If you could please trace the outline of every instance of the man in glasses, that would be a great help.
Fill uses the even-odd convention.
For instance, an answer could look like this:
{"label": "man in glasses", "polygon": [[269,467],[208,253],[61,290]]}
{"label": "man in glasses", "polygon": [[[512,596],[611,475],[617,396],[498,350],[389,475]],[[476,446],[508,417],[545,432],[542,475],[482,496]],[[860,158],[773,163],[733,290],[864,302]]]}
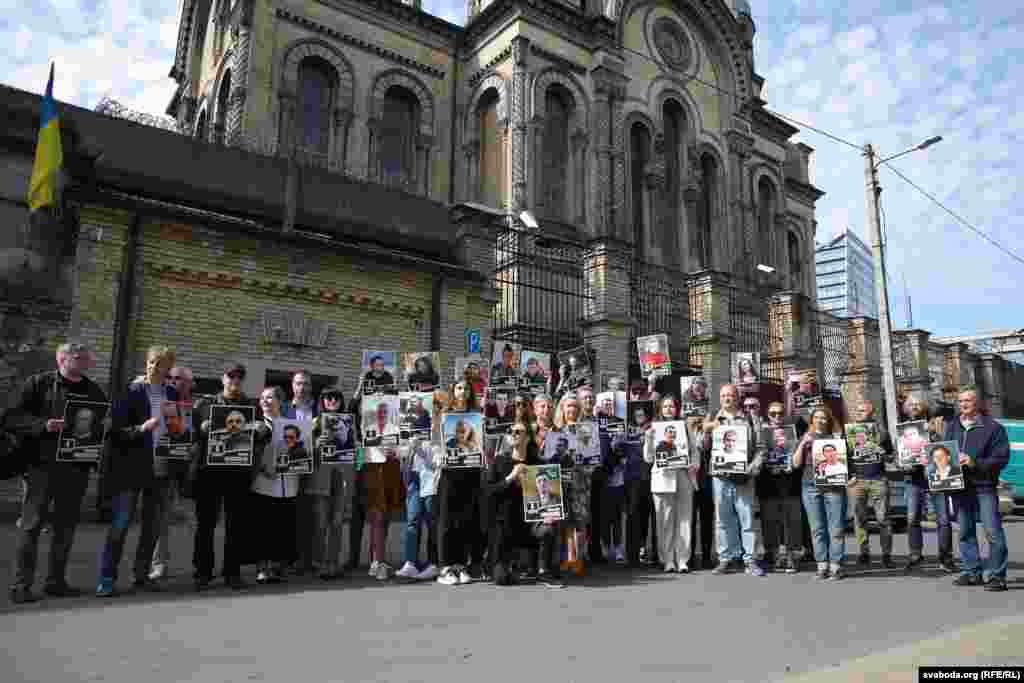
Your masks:
{"label": "man in glasses", "polygon": [[[151,581],[158,581],[167,577],[170,559],[168,537],[171,512],[174,501],[183,489],[188,468],[188,462],[171,458],[155,458],[154,463],[154,476],[159,497],[155,510],[157,536],[149,576]],[[179,437],[183,439],[192,432],[192,395],[193,373],[188,367],[176,366],[171,369],[168,375],[168,381],[176,390],[180,431]],[[172,419],[168,417],[168,429],[171,430]]]}
{"label": "man in glasses", "polygon": [[36,599],[31,589],[34,582],[40,532],[48,522],[52,530],[48,569],[44,592],[51,597],[75,596],[82,593],[66,583],[66,569],[80,515],[81,503],[87,486],[92,463],[56,462],[58,437],[64,426],[65,404],[70,400],[105,403],[109,400],[101,388],[84,374],[95,362],[94,355],[87,346],[77,343],[65,343],[58,347],[56,354],[56,369],[31,376],[25,382],[15,405],[6,417],[6,427],[25,438],[24,447],[37,454],[24,475],[25,486],[17,544],[15,574],[9,589],[10,600],[14,603],[32,602]]}
{"label": "man in glasses", "polygon": [[[193,448],[193,458],[198,470],[193,488],[197,521],[193,562],[196,591],[206,589],[212,581],[215,567],[214,536],[222,504],[224,509],[225,525],[224,551],[222,574],[227,585],[237,590],[245,587],[240,571],[241,557],[242,526],[246,517],[246,507],[252,475],[252,466],[230,466],[206,467],[206,457],[211,427],[212,406],[256,406],[256,401],[242,393],[242,383],[246,375],[246,368],[241,363],[230,363],[224,369],[222,376],[222,391],[210,400],[198,402],[194,409],[194,414],[201,424]],[[266,442],[270,437],[270,430],[262,420],[257,420],[256,440]]]}

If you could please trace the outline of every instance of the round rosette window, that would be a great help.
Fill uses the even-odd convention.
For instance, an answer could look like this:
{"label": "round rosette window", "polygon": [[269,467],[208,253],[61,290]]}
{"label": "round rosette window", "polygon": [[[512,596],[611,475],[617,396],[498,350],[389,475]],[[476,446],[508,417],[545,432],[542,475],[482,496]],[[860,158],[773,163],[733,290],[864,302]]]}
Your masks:
{"label": "round rosette window", "polygon": [[684,71],[688,69],[692,61],[692,48],[688,37],[680,25],[670,19],[663,17],[655,22],[653,28],[653,41],[663,61],[673,70]]}

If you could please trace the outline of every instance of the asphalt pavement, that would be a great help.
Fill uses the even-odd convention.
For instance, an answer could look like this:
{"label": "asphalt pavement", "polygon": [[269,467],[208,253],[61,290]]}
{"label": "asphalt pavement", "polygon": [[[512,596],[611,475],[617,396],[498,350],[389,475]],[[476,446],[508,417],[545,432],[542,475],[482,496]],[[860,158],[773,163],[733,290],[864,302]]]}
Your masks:
{"label": "asphalt pavement", "polygon": [[[704,571],[685,576],[603,567],[559,590],[530,586],[500,588],[482,583],[453,587],[375,582],[362,570],[334,584],[301,578],[279,587],[251,587],[238,593],[220,585],[200,595],[190,591],[188,525],[174,526],[173,544],[176,575],[161,594],[130,594],[108,600],[87,597],[0,606],[0,679],[3,683],[83,681],[209,682],[234,681],[603,681],[850,681],[854,680],[915,681],[920,663],[1024,665],[1024,518],[1012,518],[1006,523],[1010,550],[1010,592],[998,593],[951,586],[952,578],[929,566],[911,576],[875,565],[840,582],[817,582],[810,572],[759,578],[738,574],[718,577]],[[81,529],[70,573],[73,583],[91,588],[95,578],[95,558],[104,529],[91,523]],[[14,537],[13,525],[0,526],[0,541],[9,566]],[[136,533],[132,530],[121,573],[128,576]],[[906,555],[905,533],[896,536],[897,560]],[[934,536],[926,535],[926,552],[934,552]]]}

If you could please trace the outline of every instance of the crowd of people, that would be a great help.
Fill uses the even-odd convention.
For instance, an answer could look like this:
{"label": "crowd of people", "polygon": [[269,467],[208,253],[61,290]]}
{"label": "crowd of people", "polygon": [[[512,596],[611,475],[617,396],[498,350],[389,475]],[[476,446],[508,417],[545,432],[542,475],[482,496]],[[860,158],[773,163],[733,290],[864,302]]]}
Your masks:
{"label": "crowd of people", "polygon": [[[763,411],[760,400],[730,384],[720,386],[718,408],[702,416],[683,414],[676,394],[656,392],[654,379],[630,385],[629,399],[654,401],[654,420],[641,417],[638,431],[605,428],[620,421],[610,400],[597,401],[591,373],[572,370],[567,377],[513,393],[510,425],[480,467],[447,467],[448,447],[440,431],[446,417],[482,412],[480,377],[469,368],[454,384],[440,386],[436,372],[423,372],[416,385],[432,389],[428,426],[422,402],[416,403],[416,429],[400,441],[358,448],[353,463],[316,463],[308,473],[295,472],[270,444],[283,420],[310,420],[315,444],[321,437],[324,415],[363,414],[364,381],[350,398],[336,385],[314,394],[311,374],[298,370],[291,379],[291,400],[281,386],[266,386],[255,399],[242,393],[247,368],[235,361],[224,366],[219,394],[193,399],[192,374],[166,346],[147,351],[145,372],[111,400],[86,374],[95,358],[87,347],[70,342],[57,349],[57,369],[29,377],[3,425],[32,456],[24,473],[24,494],[10,601],[33,602],[39,534],[47,524],[52,536],[43,593],[54,598],[82,593],[66,581],[67,565],[91,469],[100,466],[103,496],[110,501],[111,520],[98,560],[96,596],[115,596],[123,550],[133,520],[140,520],[132,577],[135,590],[158,591],[170,573],[168,531],[176,491],[193,500],[196,519],[192,568],[195,590],[205,590],[216,578],[215,530],[224,515],[219,575],[233,590],[246,587],[241,567],[254,564],[256,584],[275,584],[301,574],[333,581],[359,568],[364,528],[368,527],[369,574],[377,580],[433,581],[448,587],[486,579],[500,586],[529,582],[560,588],[587,564],[654,565],[668,573],[797,573],[807,564],[819,579],[835,581],[870,563],[868,508],[879,525],[882,567],[894,568],[886,464],[894,459],[892,443],[879,420],[883,457],[852,461],[846,486],[821,486],[810,456],[815,440],[841,438],[842,427],[825,404],[810,407],[806,418],[773,401]],[[927,420],[930,441],[956,442],[966,485],[961,491],[930,493],[924,460],[904,467],[910,553],[901,569],[912,573],[924,560],[922,521],[929,495],[937,517],[937,564],[960,585],[1005,591],[1008,555],[995,486],[1009,456],[1006,429],[978,409],[978,390],[965,386],[958,396],[957,416],[931,417],[927,400],[913,395],[904,406],[911,419]],[[60,458],[68,404],[110,405],[104,419],[104,456],[97,461]],[[526,519],[523,482],[529,467],[560,464],[561,513]],[[727,446],[746,450],[746,467],[726,474],[711,472],[712,433],[728,426],[745,427],[751,438]],[[600,460],[580,466],[545,443],[579,433],[599,439]],[[795,427],[798,441],[783,463],[767,464],[773,444],[758,438],[763,428]],[[251,457],[244,464],[210,463],[211,438],[221,453],[243,428],[250,436]],[[399,568],[390,566],[385,549],[392,521],[402,519]],[[853,508],[857,560],[846,562],[847,507]],[[872,403],[863,400],[848,411],[856,423],[875,423]],[[379,389],[396,383],[375,359],[367,376]],[[691,456],[685,466],[667,466],[667,454],[680,441]],[[174,434],[193,432],[184,457],[169,457]],[[989,557],[980,559],[975,527],[980,521],[989,540]],[[550,497],[552,485],[547,474],[535,480],[542,503]],[[654,439],[658,421],[682,421],[686,429],[673,426]],[[959,568],[953,558],[952,521],[958,522]],[[297,449],[301,434],[283,430],[288,449]],[[328,428],[360,429],[359,422],[335,421]],[[612,377],[607,388],[625,390],[626,382]],[[342,549],[344,525],[348,524],[348,549]]]}

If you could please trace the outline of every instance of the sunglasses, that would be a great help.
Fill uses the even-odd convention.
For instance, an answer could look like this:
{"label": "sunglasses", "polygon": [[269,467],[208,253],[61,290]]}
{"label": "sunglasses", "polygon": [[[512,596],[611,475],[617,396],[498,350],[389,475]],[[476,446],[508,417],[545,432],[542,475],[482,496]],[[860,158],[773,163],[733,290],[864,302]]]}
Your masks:
{"label": "sunglasses", "polygon": [[226,373],[226,376],[231,379],[243,379],[244,375],[242,373],[236,372],[228,372],[230,373]]}
{"label": "sunglasses", "polygon": [[513,429],[509,431],[511,435],[524,435],[527,433],[525,429]]}
{"label": "sunglasses", "polygon": [[769,411],[769,416],[782,416],[784,412],[780,411]]}

